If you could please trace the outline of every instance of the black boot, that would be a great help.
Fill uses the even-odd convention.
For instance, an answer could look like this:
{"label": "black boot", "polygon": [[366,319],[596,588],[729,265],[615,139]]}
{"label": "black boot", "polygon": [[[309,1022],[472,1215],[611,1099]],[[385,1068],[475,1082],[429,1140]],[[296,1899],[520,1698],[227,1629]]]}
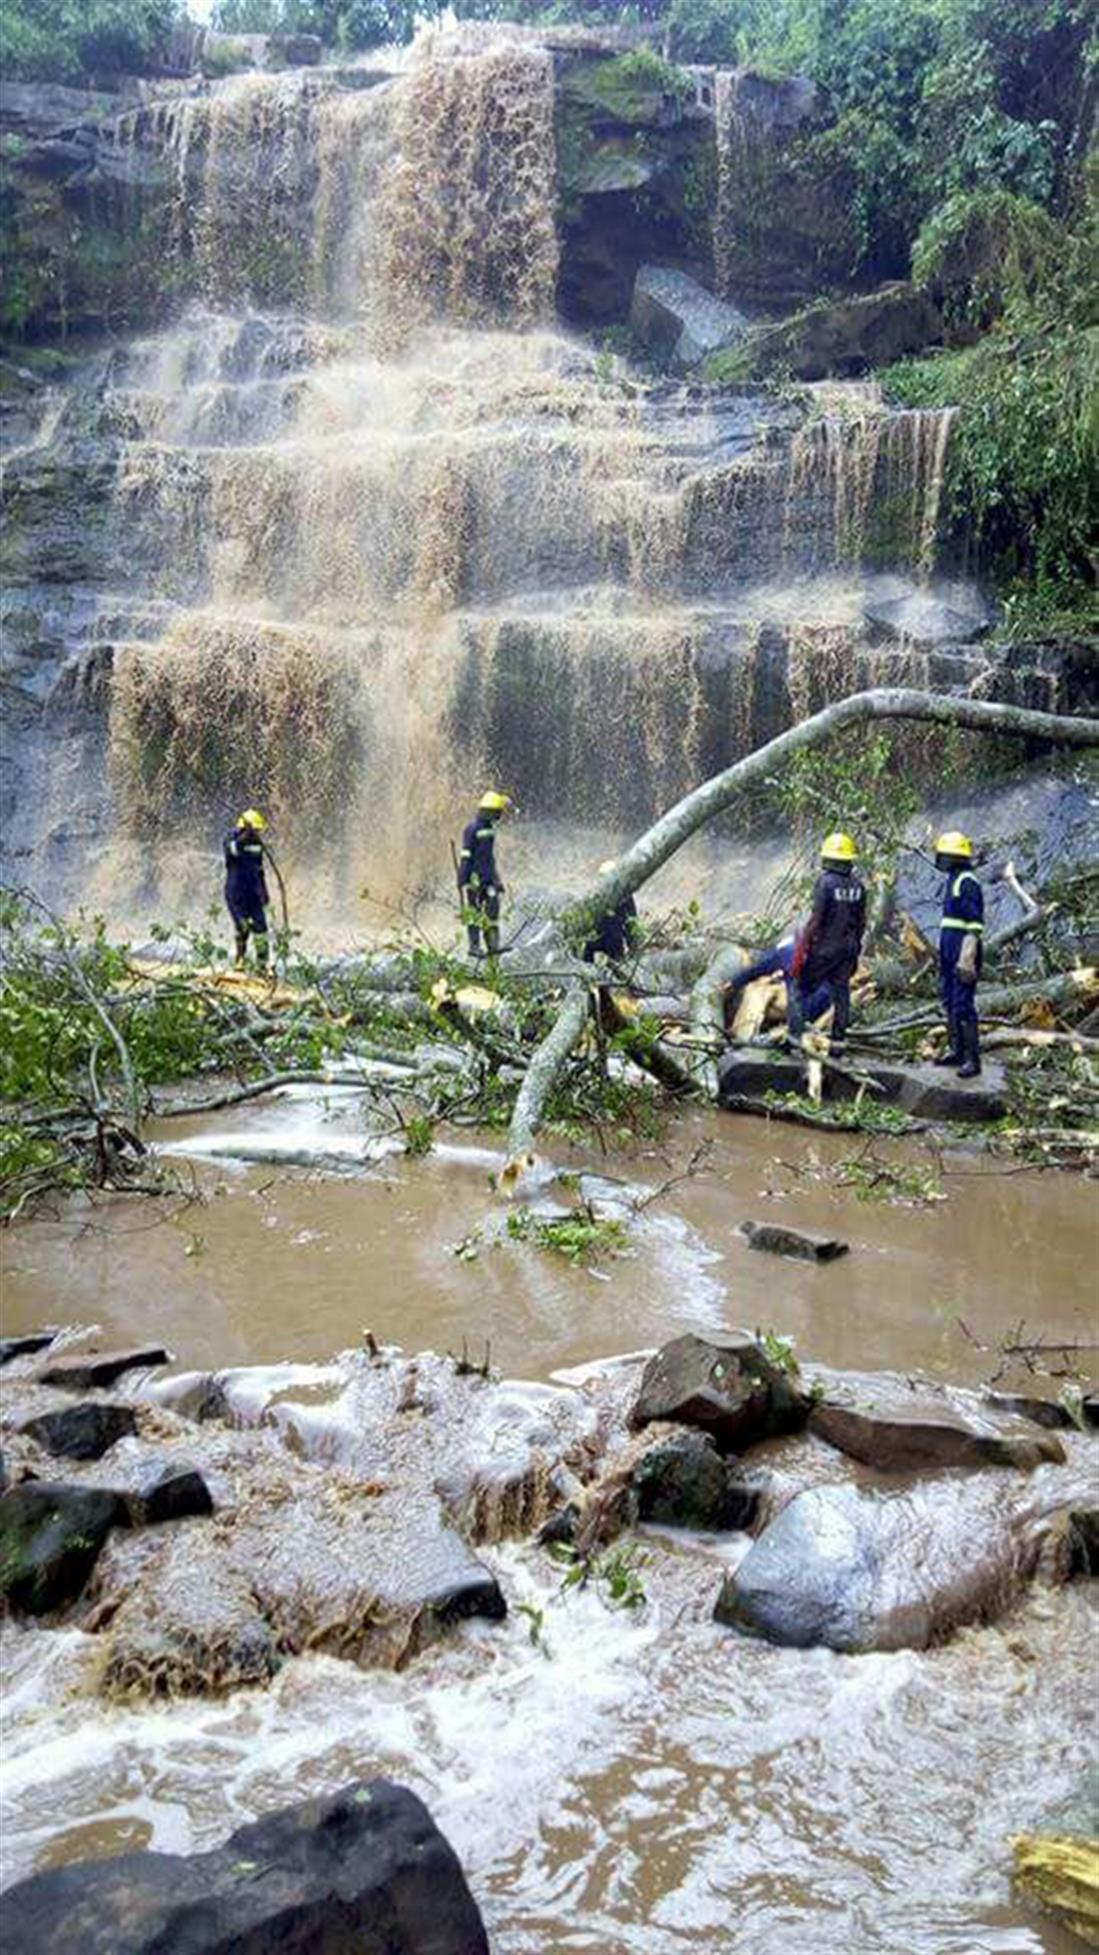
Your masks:
{"label": "black boot", "polygon": [[962,1079],[975,1078],[981,1074],[981,1065],[979,1051],[979,1031],[976,1019],[969,1019],[960,1022],[962,1062],[957,1069],[957,1076]]}
{"label": "black boot", "polygon": [[479,959],[482,954],[480,929],[470,926],[467,931],[468,939],[468,954],[471,959]]}
{"label": "black boot", "polygon": [[963,1061],[963,1051],[958,1020],[952,1016],[947,1022],[948,1044],[945,1052],[932,1060],[931,1064],[937,1067],[956,1069]]}

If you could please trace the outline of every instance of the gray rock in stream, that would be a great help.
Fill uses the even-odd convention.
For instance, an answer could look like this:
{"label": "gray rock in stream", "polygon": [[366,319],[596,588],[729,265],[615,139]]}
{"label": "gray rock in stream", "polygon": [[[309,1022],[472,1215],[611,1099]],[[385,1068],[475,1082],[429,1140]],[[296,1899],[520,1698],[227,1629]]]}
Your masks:
{"label": "gray rock in stream", "polygon": [[735,1464],[722,1458],[711,1438],[704,1433],[685,1431],[658,1441],[639,1457],[630,1482],[637,1501],[637,1519],[665,1526],[692,1528],[706,1531],[747,1530],[754,1524],[761,1504],[761,1486],[742,1479]]}
{"label": "gray rock in stream", "polygon": [[55,1341],[56,1331],[45,1331],[40,1333],[36,1333],[0,1338],[0,1367],[6,1366],[17,1358],[33,1354],[48,1348]]}
{"label": "gray rock in stream", "polygon": [[378,1778],[277,1812],[239,1829],[213,1852],[188,1856],[143,1852],[41,1872],[8,1891],[3,1904],[11,1948],[21,1955],[191,1955],[371,1955],[488,1955],[488,1938],[457,1858],[415,1793]]}
{"label": "gray rock in stream", "polygon": [[724,1580],[714,1611],[715,1620],[750,1631],[780,1645],[807,1647],[821,1645],[843,1652],[926,1648],[966,1624],[993,1618],[1007,1608],[1035,1568],[1043,1536],[1034,1516],[1005,1496],[1002,1476],[925,1480],[900,1493],[880,1494],[850,1484],[817,1486],[798,1495],[771,1522],[732,1575]]}
{"label": "gray rock in stream", "polygon": [[127,1371],[159,1367],[172,1361],[170,1352],[160,1344],[97,1353],[83,1351],[60,1356],[41,1369],[37,1375],[40,1382],[70,1390],[83,1390],[108,1387]]}
{"label": "gray rock in stream", "polygon": [[46,1615],[72,1601],[81,1593],[113,1528],[128,1525],[126,1505],[118,1495],[102,1489],[27,1479],[0,1495],[0,1587],[6,1600],[16,1608],[35,1615]]}
{"label": "gray rock in stream", "polygon": [[751,1249],[770,1253],[796,1260],[820,1263],[832,1261],[849,1253],[849,1246],[839,1239],[811,1231],[795,1229],[778,1224],[745,1220],[737,1232]]}
{"label": "gray rock in stream", "polygon": [[[1006,1111],[1006,1082],[1003,1068],[993,1061],[985,1064],[981,1077],[964,1081],[929,1064],[902,1064],[863,1059],[860,1054],[857,1067],[879,1084],[881,1102],[896,1106],[916,1118],[937,1122],[985,1123],[1000,1119]],[[727,1052],[719,1063],[719,1103],[734,1110],[749,1102],[762,1102],[765,1094],[805,1094],[807,1071],[804,1058],[738,1047]],[[857,1078],[827,1070],[824,1083],[824,1105],[833,1100],[848,1101],[856,1097],[861,1087]]]}
{"label": "gray rock in stream", "polygon": [[97,1460],[121,1439],[133,1435],[137,1429],[136,1415],[131,1407],[102,1400],[89,1400],[47,1411],[27,1419],[18,1429],[52,1455],[80,1460]]}
{"label": "gray rock in stream", "polygon": [[810,1403],[795,1377],[773,1364],[756,1342],[745,1333],[724,1342],[687,1334],[665,1345],[645,1366],[631,1420],[635,1429],[660,1420],[681,1423],[711,1434],[721,1452],[738,1452],[764,1438],[797,1429],[805,1423]]}

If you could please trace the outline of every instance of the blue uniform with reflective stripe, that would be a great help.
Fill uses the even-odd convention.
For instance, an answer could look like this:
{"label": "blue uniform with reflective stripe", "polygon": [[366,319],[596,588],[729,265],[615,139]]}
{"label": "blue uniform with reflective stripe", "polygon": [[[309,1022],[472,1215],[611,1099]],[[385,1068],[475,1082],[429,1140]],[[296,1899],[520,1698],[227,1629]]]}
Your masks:
{"label": "blue uniform with reflective stripe", "polygon": [[941,1000],[949,1023],[954,1026],[976,1025],[976,982],[967,982],[957,976],[957,963],[966,934],[974,934],[978,937],[977,975],[981,970],[984,911],[983,893],[978,877],[970,870],[964,869],[948,875],[944,888],[939,944],[939,971]]}

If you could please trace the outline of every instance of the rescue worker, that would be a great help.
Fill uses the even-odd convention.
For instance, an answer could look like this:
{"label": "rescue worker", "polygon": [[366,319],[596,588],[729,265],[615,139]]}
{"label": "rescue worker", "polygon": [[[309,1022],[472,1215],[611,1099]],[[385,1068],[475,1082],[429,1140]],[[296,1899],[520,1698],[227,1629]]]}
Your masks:
{"label": "rescue worker", "polygon": [[[583,959],[590,964],[599,954],[612,962],[619,962],[640,946],[640,928],[635,900],[632,893],[627,893],[613,910],[605,911],[594,919],[594,934],[584,946]],[[614,858],[600,863],[598,873],[600,877],[610,874],[617,865]]]}
{"label": "rescue worker", "polygon": [[[797,948],[797,937],[790,936],[762,953],[744,966],[724,987],[724,1019],[726,1032],[731,1031],[743,991],[760,978],[781,976],[786,984],[788,998],[792,980],[792,968]],[[806,1023],[814,1023],[832,1004],[831,992],[822,984],[806,998],[803,1015]]]}
{"label": "rescue worker", "polygon": [[791,1035],[800,1039],[818,992],[825,995],[834,1012],[829,1046],[834,1053],[843,1051],[850,1015],[850,980],[858,964],[865,926],[866,889],[856,872],[857,848],[851,835],[838,831],[826,836],[821,849],[822,872],[815,885],[811,915],[795,946],[788,989],[788,1024]]}
{"label": "rescue worker", "polygon": [[482,796],[477,812],[463,830],[457,868],[458,890],[468,934],[469,955],[474,958],[482,955],[482,931],[485,949],[490,957],[498,956],[500,899],[503,893],[503,885],[498,876],[494,852],[496,824],[510,805],[510,797],[496,790],[488,790]]}
{"label": "rescue worker", "polygon": [[267,826],[265,816],[254,807],[244,811],[224,841],[225,879],[225,899],[234,924],[236,966],[243,969],[249,937],[254,937],[257,967],[265,971],[268,962],[269,946],[266,912],[270,900],[264,872],[264,846],[261,838]]}
{"label": "rescue worker", "polygon": [[947,831],[936,840],[935,865],[945,876],[939,943],[939,969],[940,993],[948,1029],[948,1050],[934,1063],[955,1068],[960,1078],[975,1078],[981,1071],[976,991],[982,964],[984,905],[982,886],[972,868],[973,844],[961,831]]}

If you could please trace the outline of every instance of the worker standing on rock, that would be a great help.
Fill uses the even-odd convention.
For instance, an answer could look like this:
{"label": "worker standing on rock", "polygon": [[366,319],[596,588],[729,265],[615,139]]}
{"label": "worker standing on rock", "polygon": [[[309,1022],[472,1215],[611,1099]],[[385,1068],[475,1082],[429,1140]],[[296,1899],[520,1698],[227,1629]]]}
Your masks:
{"label": "worker standing on rock", "polygon": [[458,890],[468,937],[469,955],[476,958],[482,956],[482,932],[486,954],[493,958],[499,953],[499,930],[498,923],[503,885],[498,876],[494,853],[496,825],[510,805],[510,798],[496,789],[483,793],[476,813],[463,830],[457,865]]}
{"label": "worker standing on rock", "polygon": [[244,968],[249,937],[254,937],[257,967],[265,971],[268,962],[269,944],[266,911],[270,901],[264,871],[264,848],[262,836],[267,826],[265,816],[254,807],[243,812],[224,842],[225,879],[225,898],[235,929],[235,961],[238,968]]}
{"label": "worker standing on rock", "polygon": [[[595,917],[592,937],[584,944],[583,957],[586,962],[593,962],[598,954],[612,962],[620,962],[640,946],[640,928],[635,900],[632,893],[627,893],[613,910],[608,910]],[[618,866],[613,858],[600,864],[598,873],[601,878],[611,873]]]}
{"label": "worker standing on rock", "polygon": [[981,1071],[976,993],[982,962],[984,911],[983,890],[972,867],[973,844],[961,831],[948,831],[937,837],[935,865],[945,876],[939,943],[940,992],[948,1029],[948,1050],[935,1063],[956,1068],[959,1078],[975,1078]]}
{"label": "worker standing on rock", "polygon": [[[818,1012],[831,1004],[833,1015],[830,1045],[832,1052],[843,1051],[850,1015],[850,981],[858,964],[865,926],[866,890],[856,871],[857,847],[851,835],[838,831],[826,836],[821,849],[822,871],[815,884],[811,915],[794,948],[788,991],[788,1024],[792,1037],[802,1038],[812,1002]],[[827,1002],[817,1001],[822,993]]]}

